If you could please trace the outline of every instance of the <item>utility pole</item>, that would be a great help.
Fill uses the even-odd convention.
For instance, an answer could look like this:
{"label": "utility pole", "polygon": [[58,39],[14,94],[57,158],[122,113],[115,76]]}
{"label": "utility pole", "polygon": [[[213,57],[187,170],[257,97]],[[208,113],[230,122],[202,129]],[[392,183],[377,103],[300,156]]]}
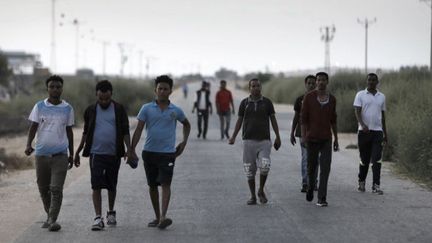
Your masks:
{"label": "utility pole", "polygon": [[106,75],[106,48],[108,44],[109,46],[109,42],[107,41],[101,41],[102,45],[102,49],[103,53],[102,58],[103,58],[102,63],[102,72],[105,77]]}
{"label": "utility pole", "polygon": [[364,21],[357,19],[357,22],[365,28],[365,74],[369,73],[368,72],[368,31],[369,25],[376,23],[376,18],[372,19],[374,20],[368,20],[366,17]]}
{"label": "utility pole", "polygon": [[55,0],[52,0],[52,4],[51,29],[51,53],[50,62],[51,70],[54,74],[56,71],[56,47],[55,28],[56,23],[55,16]]}
{"label": "utility pole", "polygon": [[125,52],[125,43],[118,43],[118,45],[120,52],[120,76],[124,77],[123,76],[124,74],[124,66],[128,59],[128,58]]}
{"label": "utility pole", "polygon": [[74,24],[76,28],[76,32],[75,55],[75,69],[77,72],[79,65],[79,39],[80,37],[79,32],[79,27],[80,23],[76,17],[73,21],[73,26]]}
{"label": "utility pole", "polygon": [[325,45],[325,60],[324,65],[326,72],[330,74],[330,43],[334,38],[334,34],[336,31],[336,29],[334,25],[330,26],[325,26],[320,28],[320,32],[322,33],[321,40],[324,41]]}
{"label": "utility pole", "polygon": [[430,60],[429,69],[432,73],[432,0],[421,0],[419,1],[423,2],[428,5],[429,8],[430,6],[431,12],[431,37],[430,42],[431,40],[430,55]]}
{"label": "utility pole", "polygon": [[142,64],[143,59],[142,61],[143,57],[143,51],[141,50],[139,50],[139,79],[142,79],[142,65],[143,63]]}

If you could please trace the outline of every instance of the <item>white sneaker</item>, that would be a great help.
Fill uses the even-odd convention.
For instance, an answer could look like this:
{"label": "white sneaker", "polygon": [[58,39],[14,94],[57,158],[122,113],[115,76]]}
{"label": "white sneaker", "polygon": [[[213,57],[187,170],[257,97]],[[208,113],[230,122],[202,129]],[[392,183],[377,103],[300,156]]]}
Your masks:
{"label": "white sneaker", "polygon": [[116,219],[116,211],[108,211],[107,214],[107,225],[110,226],[115,226],[117,224]]}
{"label": "white sneaker", "polygon": [[104,227],[104,222],[102,217],[99,216],[94,219],[94,222],[91,229],[93,231],[99,231],[103,229]]}

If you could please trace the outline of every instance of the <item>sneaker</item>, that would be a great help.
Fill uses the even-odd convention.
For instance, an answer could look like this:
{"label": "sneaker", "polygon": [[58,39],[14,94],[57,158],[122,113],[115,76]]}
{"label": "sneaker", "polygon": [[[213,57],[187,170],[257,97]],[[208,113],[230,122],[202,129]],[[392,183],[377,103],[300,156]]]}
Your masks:
{"label": "sneaker", "polygon": [[307,184],[302,184],[301,192],[303,193],[307,192]]}
{"label": "sneaker", "polygon": [[359,181],[358,184],[358,191],[363,192],[365,192],[365,181]]}
{"label": "sneaker", "polygon": [[373,183],[372,189],[372,193],[376,193],[378,195],[383,195],[383,191],[381,190],[380,189],[380,185],[374,184]]}
{"label": "sneaker", "polygon": [[308,189],[306,193],[306,200],[310,202],[311,201],[313,200],[314,195],[314,191],[309,189]]}
{"label": "sneaker", "polygon": [[107,218],[106,216],[107,221],[107,225],[110,226],[115,226],[117,224],[116,219],[116,211],[108,211],[107,214]]}
{"label": "sneaker", "polygon": [[99,231],[103,229],[104,227],[104,222],[102,217],[99,216],[94,219],[94,222],[91,229],[93,231]]}
{"label": "sneaker", "polygon": [[60,230],[61,229],[61,225],[56,222],[52,222],[54,223],[49,224],[48,229],[50,231],[55,232]]}
{"label": "sneaker", "polygon": [[325,197],[320,199],[319,199],[316,205],[320,207],[327,207],[328,205],[328,204]]}

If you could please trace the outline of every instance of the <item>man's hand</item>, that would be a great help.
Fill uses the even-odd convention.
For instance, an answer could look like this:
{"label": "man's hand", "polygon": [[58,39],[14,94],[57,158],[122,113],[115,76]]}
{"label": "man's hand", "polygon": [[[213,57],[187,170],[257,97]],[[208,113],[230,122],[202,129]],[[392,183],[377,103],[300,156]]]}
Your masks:
{"label": "man's hand", "polygon": [[231,137],[228,141],[229,144],[232,145],[235,143],[235,137]]}
{"label": "man's hand", "polygon": [[73,155],[70,155],[68,158],[68,169],[70,169],[74,166],[73,165],[74,160]]}
{"label": "man's hand", "polygon": [[388,140],[387,136],[385,136],[383,137],[382,146],[386,146],[388,144]]}
{"label": "man's hand", "polygon": [[368,133],[370,131],[368,127],[364,124],[362,126],[361,124],[362,130],[364,133]]}
{"label": "man's hand", "polygon": [[281,145],[281,141],[280,138],[276,138],[274,143],[274,147],[277,151],[279,149]]}
{"label": "man's hand", "polygon": [[80,157],[78,153],[75,154],[74,163],[75,167],[79,167],[80,165]]}
{"label": "man's hand", "polygon": [[27,156],[30,156],[31,154],[34,150],[31,146],[27,146],[24,152]]}
{"label": "man's hand", "polygon": [[294,146],[296,143],[295,135],[293,134],[291,134],[290,139],[292,145]]}
{"label": "man's hand", "polygon": [[338,150],[339,152],[339,147],[338,140],[336,139],[333,144],[333,151],[337,152]]}
{"label": "man's hand", "polygon": [[177,157],[181,155],[183,152],[185,148],[186,144],[186,142],[184,141],[180,143],[179,143],[176,148],[175,156]]}

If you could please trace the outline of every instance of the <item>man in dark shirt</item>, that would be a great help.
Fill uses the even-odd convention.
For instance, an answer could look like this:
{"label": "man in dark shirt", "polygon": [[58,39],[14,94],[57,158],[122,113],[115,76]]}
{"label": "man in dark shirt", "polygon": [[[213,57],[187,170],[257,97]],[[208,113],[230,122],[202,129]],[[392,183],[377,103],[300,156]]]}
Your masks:
{"label": "man in dark shirt", "polygon": [[332,131],[334,137],[333,150],[338,152],[339,148],[337,133],[337,129],[336,98],[327,91],[328,79],[328,74],[324,72],[320,72],[316,74],[317,82],[317,89],[306,94],[303,100],[301,111],[301,142],[306,143],[308,162],[308,187],[306,195],[306,200],[311,201],[313,200],[317,166],[319,157],[320,174],[317,206],[329,206],[326,200],[328,179],[331,165],[332,145]]}
{"label": "man in dark shirt", "polygon": [[[198,132],[197,137],[199,138],[202,133],[203,139],[206,139],[207,132],[208,126],[208,122],[209,114],[212,114],[212,105],[210,101],[210,85],[208,82],[204,81],[203,80],[201,89],[196,91],[197,97],[197,99],[193,107],[192,112],[193,114],[196,109],[197,111]],[[203,121],[204,123],[202,127],[202,125]]]}
{"label": "man in dark shirt", "polygon": [[75,160],[78,165],[80,160],[79,153],[83,150],[83,157],[90,157],[91,182],[93,191],[92,198],[96,216],[91,229],[95,231],[102,230],[105,226],[102,214],[102,206],[101,189],[108,189],[108,198],[107,225],[114,226],[117,224],[114,208],[118,175],[121,158],[126,155],[125,146],[128,151],[130,148],[130,140],[128,116],[123,106],[111,99],[112,95],[112,85],[108,80],[104,80],[97,83],[96,90],[97,102],[87,107],[84,114],[84,129],[81,141],[75,155]]}
{"label": "man in dark shirt", "polygon": [[259,80],[254,78],[249,81],[250,96],[242,100],[239,108],[238,117],[233,134],[229,141],[231,145],[235,143],[235,139],[240,129],[243,125],[242,135],[244,147],[243,148],[243,158],[244,168],[248,181],[251,197],[247,202],[248,206],[256,204],[255,184],[255,175],[258,167],[260,170],[260,183],[258,191],[259,202],[264,204],[268,201],[264,192],[264,187],[270,168],[270,156],[271,146],[269,121],[270,121],[276,136],[274,147],[277,151],[280,147],[281,143],[277,121],[275,115],[275,111],[271,100],[261,95],[261,84]]}
{"label": "man in dark shirt", "polygon": [[[297,98],[295,102],[294,107],[295,114],[293,119],[290,137],[290,140],[293,146],[296,144],[296,137],[301,137],[301,130],[300,121],[301,107],[303,102],[304,94]],[[301,151],[301,169],[302,183],[301,192],[306,192],[307,188],[307,151],[304,143],[300,143]],[[304,81],[306,90],[306,94],[307,93],[315,89],[316,85],[316,77],[313,75],[308,75]]]}

